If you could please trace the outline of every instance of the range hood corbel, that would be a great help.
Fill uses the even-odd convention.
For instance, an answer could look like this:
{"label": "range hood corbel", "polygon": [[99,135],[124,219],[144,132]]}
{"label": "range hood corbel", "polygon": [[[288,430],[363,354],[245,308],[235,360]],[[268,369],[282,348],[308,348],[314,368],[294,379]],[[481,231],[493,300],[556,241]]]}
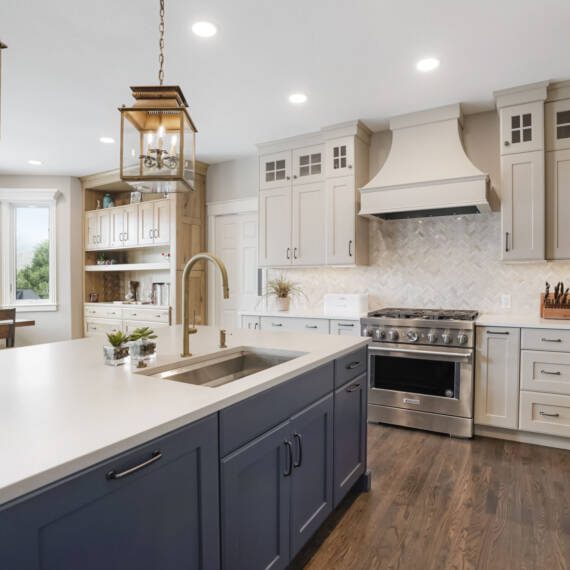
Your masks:
{"label": "range hood corbel", "polygon": [[444,107],[396,117],[389,122],[393,134],[392,147],[385,163],[376,176],[361,189],[361,215],[389,219],[487,212],[491,212],[490,201],[489,176],[474,166],[465,153],[462,141],[462,113],[459,103]]}

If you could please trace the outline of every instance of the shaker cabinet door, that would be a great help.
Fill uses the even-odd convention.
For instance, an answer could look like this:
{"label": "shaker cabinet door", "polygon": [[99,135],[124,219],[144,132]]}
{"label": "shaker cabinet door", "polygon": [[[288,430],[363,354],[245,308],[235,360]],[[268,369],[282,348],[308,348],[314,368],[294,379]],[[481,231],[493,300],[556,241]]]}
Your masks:
{"label": "shaker cabinet door", "polygon": [[351,136],[330,140],[326,142],[326,174],[327,178],[341,176],[345,176],[349,175],[354,176],[354,154],[355,138]]}
{"label": "shaker cabinet door", "polygon": [[501,162],[502,182],[501,186],[502,200],[501,208],[502,218],[502,260],[543,260],[545,256],[545,188],[544,155],[542,151],[501,156]]}
{"label": "shaker cabinet door", "polygon": [[140,203],[138,207],[138,245],[150,245],[154,243],[154,206],[152,201]]}
{"label": "shaker cabinet door", "polygon": [[119,248],[124,246],[125,234],[126,227],[125,226],[125,209],[121,207],[110,209],[109,226],[110,224],[110,247]]}
{"label": "shaker cabinet door", "polygon": [[291,244],[291,187],[285,187],[261,191],[259,198],[259,264],[265,266],[279,266],[290,265],[293,255]]}
{"label": "shaker cabinet door", "polygon": [[170,209],[171,200],[166,199],[155,201],[154,206],[153,220],[154,238],[154,244],[157,245],[170,243],[171,218]]}
{"label": "shaker cabinet door", "polygon": [[327,245],[326,260],[328,264],[355,264],[355,256],[355,193],[354,177],[350,176],[327,179],[325,186],[326,204],[326,241]]}
{"label": "shaker cabinet door", "polygon": [[570,259],[570,226],[568,217],[570,213],[570,149],[546,152],[546,176],[547,254],[548,259],[557,260]]}
{"label": "shaker cabinet door", "polygon": [[292,264],[297,265],[321,265],[325,263],[325,204],[323,182],[307,184],[292,187]]}
{"label": "shaker cabinet door", "polygon": [[292,150],[293,176],[293,185],[313,182],[317,182],[323,179],[324,175],[324,148],[321,144]]}
{"label": "shaker cabinet door", "polygon": [[477,327],[475,387],[475,424],[514,429],[518,429],[520,329],[515,328]]}

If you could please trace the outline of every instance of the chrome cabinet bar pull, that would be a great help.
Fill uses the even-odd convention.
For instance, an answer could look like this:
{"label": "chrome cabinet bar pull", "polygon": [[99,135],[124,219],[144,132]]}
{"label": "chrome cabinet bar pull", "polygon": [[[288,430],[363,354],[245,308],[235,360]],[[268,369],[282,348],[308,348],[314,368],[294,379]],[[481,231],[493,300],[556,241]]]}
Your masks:
{"label": "chrome cabinet bar pull", "polygon": [[292,445],[290,441],[285,439],[284,444],[287,449],[287,467],[283,475],[286,477],[290,476],[292,472],[293,466],[293,454]]}
{"label": "chrome cabinet bar pull", "polygon": [[272,326],[275,327],[279,327],[283,326],[282,323],[272,323]]}
{"label": "chrome cabinet bar pull", "polygon": [[338,323],[338,326],[343,327],[353,327],[356,325],[353,323]]}
{"label": "chrome cabinet bar pull", "polygon": [[545,342],[560,343],[562,342],[562,338],[554,339],[544,338],[544,337],[540,339],[542,340],[540,341]]}
{"label": "chrome cabinet bar pull", "polygon": [[115,470],[111,470],[106,473],[106,480],[114,480],[123,478],[132,474],[144,468],[149,466],[162,458],[162,453],[158,450],[152,451],[151,457],[147,460],[135,466],[120,472],[118,472]]}
{"label": "chrome cabinet bar pull", "polygon": [[298,259],[297,255],[297,251],[298,249],[296,246],[293,251],[293,255],[294,259]]}
{"label": "chrome cabinet bar pull", "polygon": [[352,384],[346,388],[346,392],[348,392],[350,393],[355,391],[360,388],[360,383],[358,382]]}
{"label": "chrome cabinet bar pull", "polygon": [[507,331],[487,331],[486,330],[487,334],[496,335],[507,335],[511,334]]}
{"label": "chrome cabinet bar pull", "polygon": [[290,257],[290,250],[291,252],[290,248],[287,248],[286,255],[286,257],[289,261]]}
{"label": "chrome cabinet bar pull", "polygon": [[551,375],[555,375],[560,376],[561,374],[561,372],[559,371],[553,371],[541,370],[540,372],[543,374]]}
{"label": "chrome cabinet bar pull", "polygon": [[309,329],[316,329],[319,327],[316,325],[312,325],[306,324],[305,327]]}
{"label": "chrome cabinet bar pull", "polygon": [[297,442],[298,454],[297,460],[293,463],[293,467],[297,468],[301,466],[302,464],[303,457],[302,444],[302,438],[300,434],[298,433],[294,433],[294,437]]}
{"label": "chrome cabinet bar pull", "polygon": [[353,240],[349,240],[348,245],[348,253],[349,257],[352,257],[352,246]]}
{"label": "chrome cabinet bar pull", "polygon": [[360,364],[360,362],[358,361],[354,361],[350,363],[346,366],[347,371],[348,370],[351,370],[357,368]]}
{"label": "chrome cabinet bar pull", "polygon": [[542,416],[551,417],[555,418],[559,417],[560,414],[558,413],[549,413],[542,411],[541,411],[538,413]]}

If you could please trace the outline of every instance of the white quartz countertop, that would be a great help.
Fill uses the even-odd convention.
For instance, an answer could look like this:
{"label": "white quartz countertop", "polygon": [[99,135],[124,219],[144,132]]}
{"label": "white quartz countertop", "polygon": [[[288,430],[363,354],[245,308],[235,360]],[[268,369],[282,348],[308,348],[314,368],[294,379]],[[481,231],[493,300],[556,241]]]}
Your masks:
{"label": "white quartz countertop", "polygon": [[[241,330],[229,331],[227,342],[228,350],[243,346],[303,352],[302,356],[217,388],[198,386],[144,376],[131,371],[130,366],[109,367],[103,364],[102,347],[105,339],[98,337],[11,349],[0,351],[0,457],[0,504],[8,501],[199,419],[367,344],[368,340],[360,337]],[[179,360],[181,326],[158,329],[158,366]],[[187,362],[197,361],[212,353],[220,355],[225,351],[218,348],[218,328],[199,327],[198,333],[191,336],[190,345],[194,356]]]}
{"label": "white quartz countertop", "polygon": [[366,316],[366,313],[360,314],[345,315],[339,314],[325,314],[321,311],[308,309],[304,310],[281,311],[266,309],[254,309],[250,310],[241,310],[237,313],[241,316],[263,316],[279,318],[293,318],[318,319],[356,321]]}
{"label": "white quartz countertop", "polygon": [[477,319],[475,325],[480,326],[518,327],[525,328],[541,328],[564,329],[570,329],[570,320],[556,319],[543,319],[538,315],[523,315],[501,314],[488,314],[482,313]]}

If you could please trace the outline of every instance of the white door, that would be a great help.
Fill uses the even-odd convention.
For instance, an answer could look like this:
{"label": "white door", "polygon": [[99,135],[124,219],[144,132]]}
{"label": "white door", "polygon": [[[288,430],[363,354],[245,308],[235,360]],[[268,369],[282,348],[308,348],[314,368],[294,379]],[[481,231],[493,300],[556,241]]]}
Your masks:
{"label": "white door", "polygon": [[230,299],[223,299],[221,279],[218,271],[214,272],[215,318],[215,325],[225,328],[240,328],[239,310],[254,308],[258,300],[257,291],[257,213],[242,213],[215,217],[214,253],[226,264],[228,272],[230,295]]}
{"label": "white door", "polygon": [[325,211],[324,184],[321,182],[295,186],[292,192],[292,231],[293,265],[323,265],[325,261]]}
{"label": "white door", "polygon": [[293,184],[301,184],[321,181],[324,176],[324,147],[321,145],[315,145],[313,146],[305,147],[298,149],[292,150],[292,160]]}
{"label": "white door", "polygon": [[543,260],[545,256],[545,187],[544,154],[541,150],[532,152],[501,156],[501,170],[502,178],[501,193],[502,233],[503,237],[502,258],[506,260]]}
{"label": "white door", "polygon": [[512,429],[518,429],[520,335],[520,329],[513,328],[477,327],[475,387],[475,423],[479,424]]}
{"label": "white door", "polygon": [[267,189],[280,187],[290,185],[291,175],[291,155],[290,151],[283,152],[260,156],[260,167],[259,171],[260,179],[260,189]]}
{"label": "white door", "polygon": [[110,244],[110,210],[100,210],[98,213],[98,234],[99,232],[98,248],[101,249],[108,248]]}
{"label": "white door", "polygon": [[138,207],[138,245],[149,245],[154,243],[154,205],[152,201],[140,203]]}
{"label": "white door", "polygon": [[110,215],[109,221],[110,225],[110,247],[124,247],[125,229],[125,210],[121,207],[111,209],[109,213]]}
{"label": "white door", "polygon": [[546,153],[546,191],[547,213],[547,258],[553,260],[570,259],[570,225],[568,221],[568,215],[570,211],[570,149],[551,151]]}
{"label": "white door", "polygon": [[171,225],[170,220],[170,200],[167,199],[163,200],[159,200],[154,202],[154,221],[153,226],[154,244],[157,245],[170,243],[170,229]]}
{"label": "white door", "polygon": [[355,264],[355,258],[355,194],[354,177],[347,176],[328,179],[325,184],[326,206],[326,241],[327,245],[326,262],[330,264]]}
{"label": "white door", "polygon": [[137,246],[138,215],[137,205],[135,204],[124,207],[124,227],[123,246],[128,247]]}
{"label": "white door", "polygon": [[326,142],[326,174],[327,178],[334,176],[346,176],[354,173],[353,167],[354,161],[354,137],[343,137],[338,139],[334,139]]}
{"label": "white door", "polygon": [[281,266],[290,265],[292,257],[291,236],[291,191],[290,187],[259,191],[259,264],[263,266]]}
{"label": "white door", "polygon": [[99,241],[99,211],[90,211],[85,214],[85,243],[87,249],[97,249]]}
{"label": "white door", "polygon": [[500,109],[500,121],[501,155],[540,150],[544,150],[544,104],[541,100],[540,101],[507,107]]}

